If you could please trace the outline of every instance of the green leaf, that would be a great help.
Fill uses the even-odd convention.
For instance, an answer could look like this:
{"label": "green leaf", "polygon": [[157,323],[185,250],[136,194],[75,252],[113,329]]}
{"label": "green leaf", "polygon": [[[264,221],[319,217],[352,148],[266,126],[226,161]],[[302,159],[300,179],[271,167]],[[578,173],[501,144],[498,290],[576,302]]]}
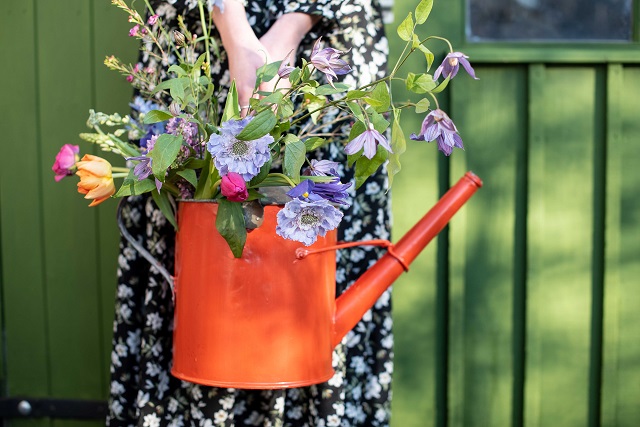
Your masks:
{"label": "green leaf", "polygon": [[409,41],[411,40],[414,31],[414,27],[413,20],[411,12],[410,12],[403,22],[398,26],[397,31],[398,34],[402,40]]}
{"label": "green leaf", "polygon": [[234,117],[239,117],[240,111],[239,105],[238,96],[235,80],[231,84],[228,93],[221,121],[225,122],[229,120]]}
{"label": "green leaf", "polygon": [[321,111],[315,111],[319,109],[326,105],[326,97],[322,96],[316,96],[312,94],[308,93],[304,95],[304,104],[309,112],[314,111],[311,115],[312,120],[314,124],[317,124],[317,119]]}
{"label": "green leaf", "polygon": [[168,120],[174,117],[169,113],[164,111],[158,110],[151,110],[144,115],[143,124],[151,124],[160,122]]}
{"label": "green leaf", "polygon": [[393,119],[391,137],[391,146],[393,153],[389,153],[389,161],[387,165],[387,172],[389,180],[389,189],[392,185],[394,176],[401,170],[400,157],[406,150],[406,140],[400,124],[400,117],[401,109],[393,108],[394,117]]}
{"label": "green leaf", "polygon": [[366,95],[367,93],[366,91],[360,90],[351,90],[347,92],[346,99],[348,100],[352,100],[359,99]]}
{"label": "green leaf", "polygon": [[277,61],[272,63],[266,64],[260,67],[256,72],[257,75],[256,86],[257,89],[261,82],[268,82],[274,78],[277,72],[282,61]]}
{"label": "green leaf", "polygon": [[415,112],[418,114],[428,111],[430,106],[430,100],[426,98],[422,98],[415,106]]}
{"label": "green leaf", "polygon": [[152,191],[151,193],[154,201],[158,207],[165,216],[169,222],[173,225],[177,232],[178,228],[172,205],[169,200],[169,196],[166,192],[162,192]]}
{"label": "green leaf", "polygon": [[432,9],[433,4],[433,0],[421,0],[417,6],[415,10],[416,24],[423,24],[427,19]]}
{"label": "green leaf", "polygon": [[265,106],[273,104],[280,104],[283,100],[283,95],[281,91],[276,91],[265,97],[260,100],[259,104]]}
{"label": "green leaf", "polygon": [[363,100],[373,107],[376,112],[383,112],[387,111],[390,105],[390,101],[389,88],[385,82],[379,82],[374,88],[367,97],[363,98]]}
{"label": "green leaf", "polygon": [[149,155],[152,159],[152,170],[155,177],[164,183],[166,171],[176,159],[182,145],[184,141],[182,137],[169,134],[161,134],[158,138],[154,146]]}
{"label": "green leaf", "polygon": [[250,187],[254,187],[261,183],[267,176],[269,173],[271,168],[271,164],[272,164],[271,158],[269,158],[269,159],[260,169],[259,173],[251,179],[248,185]]}
{"label": "green leaf", "polygon": [[420,43],[419,37],[415,33],[413,36],[413,46],[414,48],[418,48],[425,56],[427,63],[427,71],[430,69],[433,63],[435,57],[434,55],[427,47]]}
{"label": "green leaf", "polygon": [[277,114],[278,112],[278,117],[282,119],[289,118],[294,114],[294,105],[290,98],[284,98],[282,102],[278,107]]}
{"label": "green leaf", "polygon": [[431,91],[436,87],[436,83],[433,79],[431,75],[427,74],[416,74],[409,72],[407,76],[406,82],[406,86],[409,91],[420,94],[425,93]]}
{"label": "green leaf", "polygon": [[295,135],[289,134],[284,138],[285,148],[283,166],[283,172],[295,182],[298,182],[300,178],[300,170],[305,161],[306,148],[305,144]]}
{"label": "green leaf", "polygon": [[301,69],[296,67],[291,72],[289,76],[289,80],[291,84],[291,85],[295,85],[300,79],[302,72],[302,70]]}
{"label": "green leaf", "polygon": [[344,92],[349,90],[350,86],[344,83],[334,83],[334,87],[328,84],[323,85],[316,88],[316,95],[329,95]]}
{"label": "green leaf", "polygon": [[442,81],[439,85],[430,91],[430,92],[434,94],[442,92],[447,86],[450,80],[450,77],[447,77],[446,79]]}
{"label": "green leaf", "polygon": [[311,138],[307,138],[304,142],[306,149],[307,152],[315,150],[329,143],[325,138],[317,137],[309,137]]}
{"label": "green leaf", "polygon": [[172,72],[175,73],[180,76],[185,76],[188,74],[187,73],[183,68],[178,65],[174,64],[169,67],[167,71],[170,73]]}
{"label": "green leaf", "polygon": [[274,128],[277,123],[277,120],[275,115],[271,108],[267,108],[256,115],[236,137],[237,139],[246,141],[255,140],[269,133]]}
{"label": "green leaf", "polygon": [[368,159],[365,155],[358,158],[355,165],[355,171],[356,189],[360,187],[366,180],[370,176],[386,161],[389,153],[385,148],[378,144],[376,155],[372,159]]}
{"label": "green leaf", "polygon": [[191,169],[186,169],[184,170],[178,171],[177,174],[178,175],[185,179],[192,185],[195,187],[197,186],[197,178],[195,170]]}
{"label": "green leaf", "polygon": [[160,91],[169,89],[170,91],[175,90],[182,90],[184,93],[184,87],[189,85],[190,81],[189,77],[180,77],[166,80],[156,85],[153,91],[154,94]]}
{"label": "green leaf", "polygon": [[133,170],[130,170],[129,174],[124,180],[121,186],[114,196],[115,198],[121,197],[144,194],[145,193],[156,190],[155,181],[151,179],[138,180],[136,176],[134,175]]}
{"label": "green leaf", "polygon": [[204,164],[202,165],[200,175],[194,196],[194,199],[200,200],[209,198],[207,193],[208,187],[210,187],[212,183],[210,181],[210,175],[209,173],[210,169],[213,165],[211,154],[206,150],[205,155]]}
{"label": "green leaf", "polygon": [[357,102],[353,101],[347,101],[346,103],[348,107],[353,114],[357,119],[361,121],[365,121],[365,119],[362,110],[360,106]]}
{"label": "green leaf", "polygon": [[204,62],[206,58],[206,54],[204,53],[200,55],[196,61],[193,66],[193,70],[198,72],[199,74],[200,69],[204,63]]}
{"label": "green leaf", "polygon": [[241,258],[246,239],[247,232],[245,226],[243,211],[241,203],[228,201],[224,199],[220,199],[216,219],[216,227],[221,236],[226,240],[233,255],[237,258]]}
{"label": "green leaf", "polygon": [[382,134],[386,131],[390,124],[384,117],[384,116],[375,112],[372,112],[370,116],[370,120],[373,125],[375,130],[376,130]]}

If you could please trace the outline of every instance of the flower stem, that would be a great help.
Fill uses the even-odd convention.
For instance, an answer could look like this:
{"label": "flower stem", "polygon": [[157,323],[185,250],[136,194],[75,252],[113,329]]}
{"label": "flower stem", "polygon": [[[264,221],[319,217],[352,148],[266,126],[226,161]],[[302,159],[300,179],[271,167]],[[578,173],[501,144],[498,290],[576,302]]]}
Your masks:
{"label": "flower stem", "polygon": [[115,172],[126,173],[128,174],[130,170],[129,168],[123,167],[112,167],[112,171]]}

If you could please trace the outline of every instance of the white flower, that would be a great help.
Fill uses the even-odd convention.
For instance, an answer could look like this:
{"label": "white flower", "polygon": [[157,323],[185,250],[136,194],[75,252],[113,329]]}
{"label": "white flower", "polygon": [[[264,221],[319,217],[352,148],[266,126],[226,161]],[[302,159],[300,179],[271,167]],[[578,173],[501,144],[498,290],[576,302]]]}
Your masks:
{"label": "white flower", "polygon": [[163,319],[162,319],[158,313],[152,312],[147,315],[147,318],[146,325],[150,327],[154,331],[158,331],[162,326]]}
{"label": "white flower", "polygon": [[221,409],[214,414],[214,421],[216,424],[220,424],[224,423],[227,419],[228,417],[228,413],[225,411]]}
{"label": "white flower", "polygon": [[143,427],[159,427],[160,425],[160,420],[159,418],[155,413],[151,413],[144,416],[143,421]]}

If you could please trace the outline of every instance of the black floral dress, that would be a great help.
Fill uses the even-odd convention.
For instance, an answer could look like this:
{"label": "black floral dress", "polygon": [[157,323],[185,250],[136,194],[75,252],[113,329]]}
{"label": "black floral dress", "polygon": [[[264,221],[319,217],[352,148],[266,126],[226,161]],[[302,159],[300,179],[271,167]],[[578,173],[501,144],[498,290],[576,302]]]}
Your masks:
{"label": "black floral dress", "polygon": [[[120,250],[111,371],[110,403],[107,426],[306,426],[313,427],[388,426],[390,417],[393,347],[390,291],[387,291],[334,351],[333,361],[335,376],[326,383],[302,388],[279,390],[245,390],[208,387],[179,380],[171,376],[173,307],[171,293],[161,275],[143,259],[127,241],[122,240]],[[245,4],[249,20],[259,38],[282,13],[297,11],[323,15],[322,19],[302,42],[298,57],[308,57],[314,41],[321,35],[328,46],[349,51],[344,57],[354,70],[341,80],[352,85],[367,83],[384,75],[388,48],[378,5],[370,0],[256,0]],[[345,210],[338,236],[340,240],[351,241],[390,237],[390,204],[385,171],[381,169],[356,191],[352,191],[353,205]],[[124,220],[131,234],[172,271],[175,232],[149,197],[130,197],[124,208]],[[340,251],[337,256],[337,294],[355,281],[383,253],[377,248],[359,247]],[[186,14],[185,23],[198,22],[196,0],[168,0],[152,2],[158,15],[167,23],[177,24],[178,14]],[[319,153],[318,157],[341,162],[340,173],[343,183],[353,179],[353,170],[346,167],[342,146],[347,141],[339,140]],[[212,68],[214,80],[220,86],[228,85],[229,79],[223,52]],[[158,70],[156,59],[143,53],[140,66]],[[195,24],[191,31],[198,32]]]}

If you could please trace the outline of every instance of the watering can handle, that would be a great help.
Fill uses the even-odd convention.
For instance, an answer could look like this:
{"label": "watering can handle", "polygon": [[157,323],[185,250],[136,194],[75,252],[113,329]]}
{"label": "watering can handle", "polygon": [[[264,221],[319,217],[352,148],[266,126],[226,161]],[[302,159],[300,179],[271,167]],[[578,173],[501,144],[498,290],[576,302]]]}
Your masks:
{"label": "watering can handle", "polygon": [[123,237],[154,267],[159,271],[169,284],[172,293],[172,297],[175,302],[175,297],[174,278],[165,267],[129,233],[124,223],[122,213],[125,202],[125,197],[119,201],[117,212],[117,225]]}
{"label": "watering can handle", "polygon": [[305,258],[310,255],[318,253],[342,249],[351,247],[362,246],[379,246],[387,249],[387,253],[398,261],[407,273],[409,270],[409,263],[405,261],[403,257],[395,251],[395,247],[393,243],[388,240],[373,239],[375,240],[370,240],[351,242],[339,242],[335,245],[323,247],[318,249],[312,249],[300,248],[296,249],[296,258],[300,260]]}

